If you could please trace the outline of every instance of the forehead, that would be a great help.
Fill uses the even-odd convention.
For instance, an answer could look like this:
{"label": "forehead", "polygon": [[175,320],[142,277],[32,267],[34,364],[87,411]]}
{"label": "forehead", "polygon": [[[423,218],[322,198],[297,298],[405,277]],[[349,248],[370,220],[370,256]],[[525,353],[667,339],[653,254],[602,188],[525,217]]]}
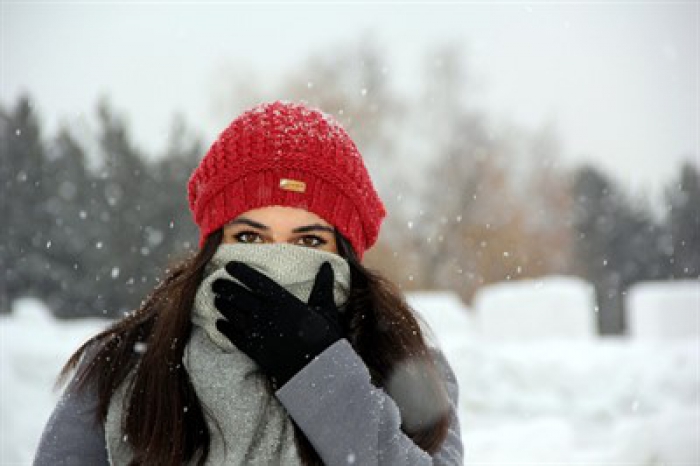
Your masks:
{"label": "forehead", "polygon": [[289,224],[298,225],[307,225],[316,224],[333,227],[332,225],[316,214],[305,209],[286,206],[268,206],[247,211],[239,215],[236,219],[243,217],[266,225],[271,227],[282,226]]}

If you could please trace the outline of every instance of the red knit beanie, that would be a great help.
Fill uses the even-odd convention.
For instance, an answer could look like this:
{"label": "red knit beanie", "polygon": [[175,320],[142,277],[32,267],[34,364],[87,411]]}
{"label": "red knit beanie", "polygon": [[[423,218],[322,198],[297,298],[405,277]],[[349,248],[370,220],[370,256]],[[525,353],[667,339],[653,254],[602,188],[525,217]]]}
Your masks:
{"label": "red knit beanie", "polygon": [[188,183],[189,205],[200,231],[200,247],[209,235],[242,213],[257,208],[276,205],[303,208],[318,215],[333,226],[349,240],[359,257],[377,241],[381,222],[387,213],[371,181],[358,149],[343,128],[331,116],[301,104],[276,101],[256,106],[236,118],[219,136],[192,175]]}

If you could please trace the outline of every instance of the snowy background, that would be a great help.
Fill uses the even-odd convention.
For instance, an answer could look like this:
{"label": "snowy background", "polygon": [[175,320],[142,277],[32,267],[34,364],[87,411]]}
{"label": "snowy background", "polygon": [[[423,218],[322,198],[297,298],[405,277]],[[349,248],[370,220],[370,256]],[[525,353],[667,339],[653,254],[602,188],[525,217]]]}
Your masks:
{"label": "snowy background", "polygon": [[[477,295],[473,309],[467,309],[453,294],[438,292],[413,293],[408,297],[413,306],[421,311],[456,372],[461,387],[460,411],[467,465],[588,465],[687,466],[700,464],[699,344],[700,286],[697,281],[638,284],[628,294],[630,325],[628,337],[597,337],[593,326],[595,309],[589,285],[568,277],[551,277],[545,279],[485,287]],[[4,465],[29,465],[41,431],[59,395],[52,389],[57,373],[69,354],[84,340],[109,323],[99,319],[56,321],[40,302],[30,299],[16,300],[12,315],[0,317],[0,463]]]}

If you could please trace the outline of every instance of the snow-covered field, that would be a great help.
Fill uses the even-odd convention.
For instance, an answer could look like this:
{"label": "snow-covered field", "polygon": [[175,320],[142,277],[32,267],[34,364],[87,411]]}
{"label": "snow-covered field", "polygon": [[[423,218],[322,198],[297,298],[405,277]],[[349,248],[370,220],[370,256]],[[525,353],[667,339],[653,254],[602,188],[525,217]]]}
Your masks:
{"label": "snow-covered field", "polygon": [[[468,311],[451,293],[419,293],[408,296],[411,303],[421,311],[454,368],[461,385],[460,411],[467,465],[596,465],[681,466],[700,465],[700,351],[698,331],[700,289],[695,281],[676,288],[654,285],[649,292],[639,291],[636,298],[635,328],[642,329],[629,338],[599,338],[590,334],[591,319],[582,318],[581,308],[591,304],[584,284],[577,292],[575,284],[560,279],[530,284],[544,291],[539,294],[522,282],[509,289],[500,285],[482,293],[475,310]],[[66,323],[53,320],[35,301],[17,301],[12,317],[0,318],[0,465],[30,465],[41,430],[59,394],[51,390],[57,373],[69,354],[85,339],[107,324],[97,319]],[[523,314],[507,314],[503,309],[515,302]],[[562,335],[558,337],[547,324],[555,322]],[[527,338],[517,338],[518,319]],[[498,335],[499,319],[506,325]],[[654,327],[655,318],[667,323]],[[542,329],[542,337],[537,337],[537,328]]]}

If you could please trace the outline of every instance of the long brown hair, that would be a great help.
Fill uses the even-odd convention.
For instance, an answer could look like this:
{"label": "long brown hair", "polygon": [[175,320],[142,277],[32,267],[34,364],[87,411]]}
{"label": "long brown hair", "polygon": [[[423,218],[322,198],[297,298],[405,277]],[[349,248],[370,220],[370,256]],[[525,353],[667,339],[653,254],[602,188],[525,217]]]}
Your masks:
{"label": "long brown hair", "polygon": [[[190,314],[197,289],[203,278],[205,267],[221,242],[223,232],[219,230],[210,235],[201,249],[166,273],[165,278],[134,313],[114,323],[107,329],[87,341],[73,354],[64,367],[59,380],[64,380],[77,367],[75,378],[76,389],[95,389],[97,398],[96,422],[105,422],[112,395],[121,384],[129,380],[128,408],[122,421],[122,428],[133,452],[132,465],[180,465],[194,460],[203,465],[209,453],[210,436],[203,409],[182,363],[182,359],[192,326]],[[431,398],[422,402],[444,407],[448,404],[446,392],[414,314],[396,287],[378,273],[367,269],[359,262],[349,242],[342,235],[335,233],[339,252],[349,262],[351,273],[350,296],[343,310],[349,341],[369,368],[373,383],[379,387],[386,387],[396,365],[409,360],[422,362],[420,372],[421,394],[427,394]],[[419,447],[431,453],[437,450],[447,435],[449,414],[444,409],[439,417],[417,425],[402,425],[402,429]],[[300,454],[305,464],[323,464],[300,430],[295,427]],[[400,398],[395,400],[402,413],[412,408]]]}

